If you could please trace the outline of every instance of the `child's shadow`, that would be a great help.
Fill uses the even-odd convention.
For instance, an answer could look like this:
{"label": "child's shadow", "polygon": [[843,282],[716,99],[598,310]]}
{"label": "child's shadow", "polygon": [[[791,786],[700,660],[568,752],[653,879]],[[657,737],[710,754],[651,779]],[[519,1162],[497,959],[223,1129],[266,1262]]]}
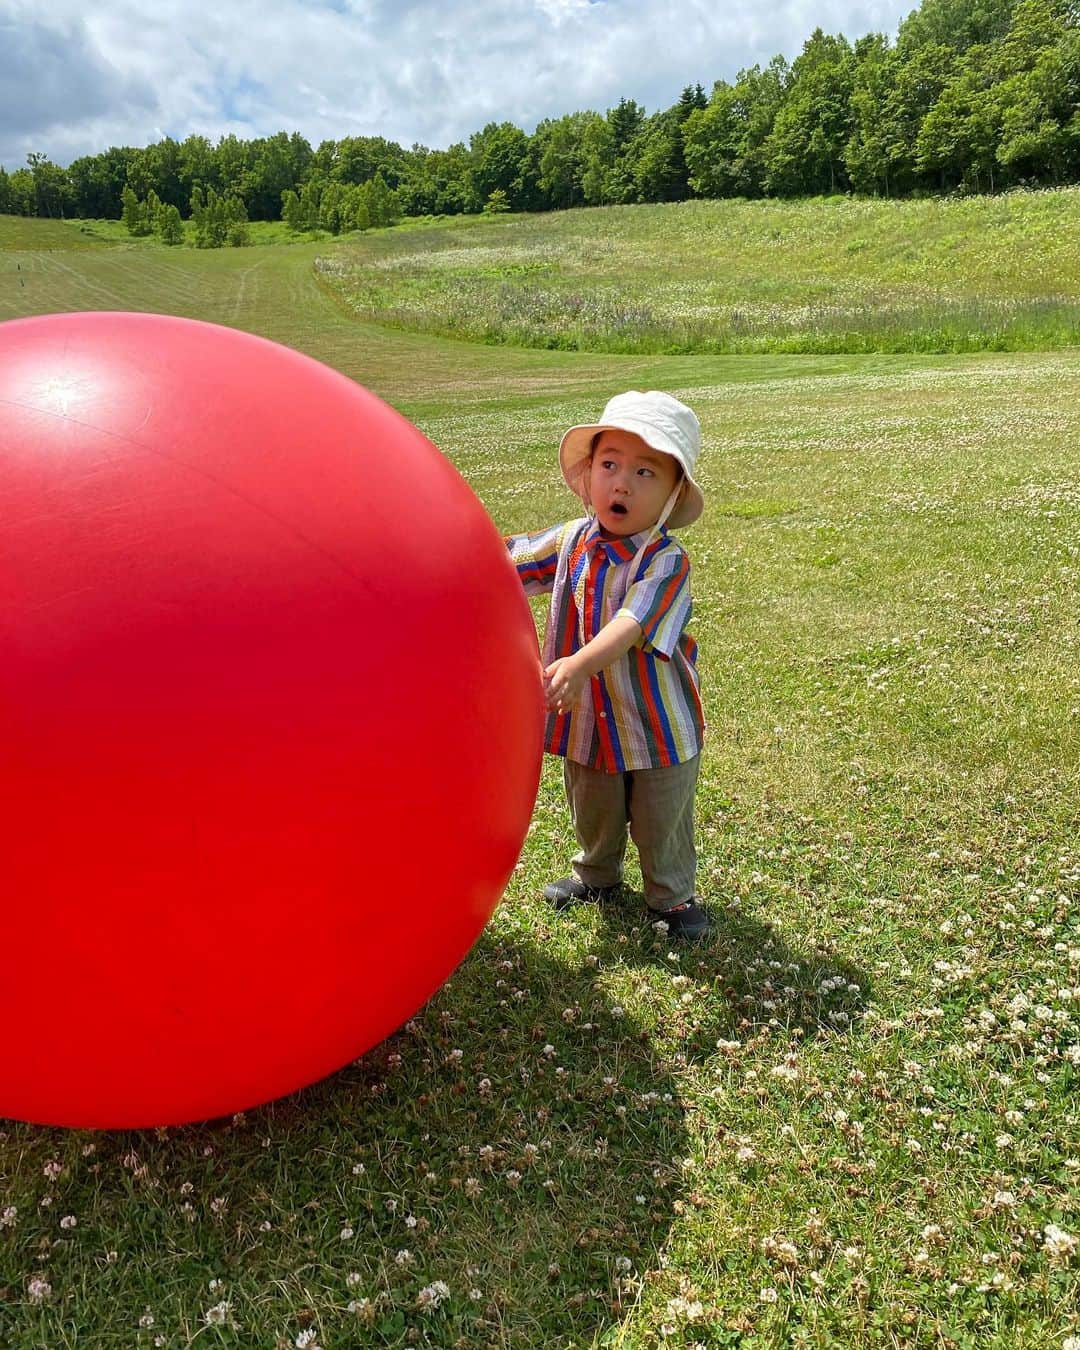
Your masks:
{"label": "child's shadow", "polygon": [[600,907],[593,951],[604,961],[629,952],[643,965],[667,969],[706,998],[687,997],[695,1014],[684,1019],[688,1051],[709,1054],[715,1050],[717,1040],[738,1039],[765,1029],[801,1042],[822,1033],[843,1033],[856,1024],[871,999],[870,975],[849,958],[817,949],[794,947],[774,926],[739,907],[711,910],[713,928],[699,942],[674,941],[659,924],[649,921],[643,894],[627,888],[615,902]]}

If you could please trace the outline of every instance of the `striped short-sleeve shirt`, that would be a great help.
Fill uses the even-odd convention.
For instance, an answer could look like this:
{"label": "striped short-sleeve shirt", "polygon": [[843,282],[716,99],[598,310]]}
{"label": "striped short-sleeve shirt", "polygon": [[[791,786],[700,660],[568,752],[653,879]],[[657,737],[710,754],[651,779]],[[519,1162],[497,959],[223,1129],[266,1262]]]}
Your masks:
{"label": "striped short-sleeve shirt", "polygon": [[623,538],[604,538],[595,519],[578,519],[534,533],[506,537],[507,545],[527,595],[550,593],[551,600],[543,644],[543,665],[577,652],[617,615],[629,615],[642,626],[640,642],[589,681],[589,688],[572,710],[548,713],[545,743],[547,751],[610,773],[664,767],[689,760],[701,751],[704,725],[696,665],[697,645],[685,628],[691,616],[690,565],[686,553],[664,528],[655,536],[649,531]]}

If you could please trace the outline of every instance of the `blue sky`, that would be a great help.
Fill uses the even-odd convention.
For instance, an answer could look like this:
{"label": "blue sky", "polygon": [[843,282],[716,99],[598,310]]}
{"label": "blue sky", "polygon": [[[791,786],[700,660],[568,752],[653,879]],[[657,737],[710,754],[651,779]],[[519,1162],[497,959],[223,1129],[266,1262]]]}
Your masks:
{"label": "blue sky", "polygon": [[173,0],[0,0],[0,163],[9,169],[23,165],[29,151],[42,151],[59,163],[115,145],[143,145],[167,135],[254,136],[297,130],[312,142],[366,133],[441,148],[493,121],[511,120],[530,132],[540,119],[586,108],[603,111],[627,96],[651,111],[671,105],[687,83],[705,86],[779,53],[793,59],[815,26],[853,38],[875,30],[894,35],[899,22],[916,4],[899,0],[539,0],[226,0],[216,5]]}

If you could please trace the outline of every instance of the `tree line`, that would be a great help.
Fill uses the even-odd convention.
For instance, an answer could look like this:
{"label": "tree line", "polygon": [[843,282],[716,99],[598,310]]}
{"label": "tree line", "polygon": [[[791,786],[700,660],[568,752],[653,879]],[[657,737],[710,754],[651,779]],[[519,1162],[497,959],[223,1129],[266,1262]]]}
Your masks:
{"label": "tree line", "polygon": [[348,137],[313,147],[297,132],[247,140],[229,134],[213,144],[204,136],[162,140],[142,148],[115,147],[59,167],[43,154],[30,154],[26,168],[0,173],[0,212],[29,215],[124,218],[133,233],[154,231],[173,240],[183,219],[195,219],[197,243],[244,242],[248,221],[284,219],[294,229],[360,230],[405,216],[554,209],[585,205],[672,201],[696,197],[781,197],[852,192],[887,197],[953,190],[980,192],[1080,182],[1080,0],[925,0],[900,26],[896,40],[874,33],[853,41],[816,30],[790,65],[782,56],[715,83],[708,96],[700,84],[687,86],[674,106],[651,114],[626,97],[605,112],[581,111],[542,121],[531,135],[509,122],[493,123],[445,150],[403,146],[379,136]]}

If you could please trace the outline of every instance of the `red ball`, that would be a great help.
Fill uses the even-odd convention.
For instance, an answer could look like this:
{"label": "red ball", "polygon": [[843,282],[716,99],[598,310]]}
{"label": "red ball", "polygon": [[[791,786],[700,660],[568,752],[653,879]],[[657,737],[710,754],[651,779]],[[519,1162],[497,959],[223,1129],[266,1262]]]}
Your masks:
{"label": "red ball", "polygon": [[158,315],[60,314],[0,324],[0,961],[0,1115],[43,1123],[111,1128],[176,1123],[227,1114],[289,1092],[340,1067],[392,1032],[438,988],[473,944],[504,889],[527,830],[541,763],[542,699],[535,634],[527,604],[498,532],[460,475],[417,429],[351,380],[292,350],[231,329]]}

